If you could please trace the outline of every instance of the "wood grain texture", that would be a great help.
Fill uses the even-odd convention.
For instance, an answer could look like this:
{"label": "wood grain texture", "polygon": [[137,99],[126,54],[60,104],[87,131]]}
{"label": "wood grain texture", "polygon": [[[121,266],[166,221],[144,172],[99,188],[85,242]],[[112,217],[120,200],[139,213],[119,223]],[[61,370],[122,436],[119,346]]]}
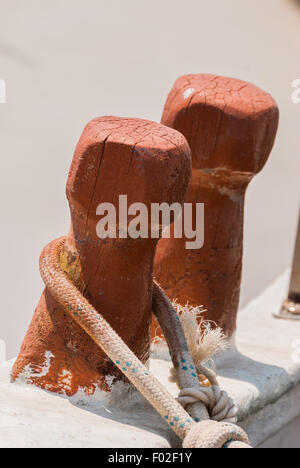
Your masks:
{"label": "wood grain texture", "polygon": [[242,267],[244,203],[246,188],[253,177],[264,167],[273,146],[277,130],[279,113],[274,99],[267,93],[253,85],[236,79],[202,74],[181,76],[175,83],[167,99],[162,118],[162,123],[179,131],[186,137],[192,151],[192,177],[185,201],[195,204],[205,203],[205,244],[200,250],[185,250],[186,239],[161,239],[158,246],[155,262],[155,276],[171,298],[184,305],[188,302],[194,306],[203,305],[206,310],[204,317],[222,327],[229,337],[236,327],[236,316],[239,302]]}

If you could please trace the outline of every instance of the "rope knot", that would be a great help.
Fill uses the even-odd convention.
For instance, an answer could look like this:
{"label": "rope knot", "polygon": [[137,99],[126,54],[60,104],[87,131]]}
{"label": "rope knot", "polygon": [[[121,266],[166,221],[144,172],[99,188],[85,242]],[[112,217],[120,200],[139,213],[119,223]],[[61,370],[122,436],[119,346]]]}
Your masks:
{"label": "rope knot", "polygon": [[200,389],[188,388],[181,390],[177,399],[178,403],[185,408],[189,405],[199,402],[203,403],[207,408],[211,419],[218,422],[222,421],[228,423],[236,423],[238,410],[233,401],[224,390],[223,392],[217,384],[210,387],[201,387]]}

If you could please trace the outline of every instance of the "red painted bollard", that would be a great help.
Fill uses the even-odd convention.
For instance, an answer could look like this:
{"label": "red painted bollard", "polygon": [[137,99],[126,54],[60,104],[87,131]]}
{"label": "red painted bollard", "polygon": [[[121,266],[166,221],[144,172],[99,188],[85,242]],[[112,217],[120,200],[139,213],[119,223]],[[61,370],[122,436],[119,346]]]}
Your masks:
{"label": "red painted bollard", "polygon": [[245,192],[250,181],[264,167],[273,145],[278,125],[278,109],[274,100],[270,95],[253,85],[236,79],[201,74],[183,76],[177,80],[168,97],[163,114],[162,123],[179,131],[186,137],[192,151],[192,177],[185,201],[193,204],[204,203],[205,214],[204,233],[204,244],[201,249],[189,250],[185,248],[186,239],[161,239],[158,246],[155,262],[155,275],[171,299],[177,299],[180,304],[185,305],[188,301],[191,306],[203,305],[207,311],[204,317],[215,322],[230,336],[235,328],[240,292],[243,246],[243,225]]}
{"label": "red painted bollard", "polygon": [[[135,119],[105,117],[92,120],[86,127],[77,146],[70,170],[67,185],[67,193],[71,214],[71,226],[60,260],[62,268],[92,305],[99,311],[143,363],[149,360],[150,332],[152,305],[153,260],[158,239],[128,237],[127,226],[136,217],[126,215],[126,208],[135,203],[143,203],[149,211],[151,203],[182,203],[190,177],[191,166],[190,151],[185,139],[180,133],[156,123]],[[107,391],[112,381],[123,377],[105,354],[59,305],[47,289],[43,293],[13,369],[13,380],[25,373],[31,383],[48,390],[73,395],[81,388],[92,394],[97,386]],[[115,217],[110,218],[110,235],[106,238],[100,234],[107,229],[103,219],[115,210]]]}

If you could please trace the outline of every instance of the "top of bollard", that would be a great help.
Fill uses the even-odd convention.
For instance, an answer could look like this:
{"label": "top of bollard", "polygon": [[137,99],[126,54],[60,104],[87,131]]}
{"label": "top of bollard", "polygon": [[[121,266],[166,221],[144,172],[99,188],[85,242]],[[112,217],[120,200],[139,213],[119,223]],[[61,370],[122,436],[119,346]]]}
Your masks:
{"label": "top of bollard", "polygon": [[186,137],[191,148],[194,169],[214,169],[219,168],[223,170],[249,173],[249,176],[255,174],[261,170],[266,162],[274,142],[278,125],[279,112],[275,101],[272,96],[251,83],[232,78],[206,74],[184,75],[177,79],[167,99],[162,118],[162,123],[179,131]]}
{"label": "top of bollard", "polygon": [[184,136],[177,131],[161,124],[139,119],[114,117],[103,117],[94,119],[88,123],[83,132],[76,148],[69,174],[67,185],[67,195],[71,208],[73,223],[76,219],[76,233],[81,238],[86,235],[87,229],[95,235],[95,225],[97,221],[96,210],[99,203],[111,203],[116,204],[119,195],[128,195],[128,205],[135,203],[142,203],[148,207],[153,203],[182,203],[184,198],[191,174],[191,159],[189,146]]}
{"label": "top of bollard", "polygon": [[108,116],[93,118],[85,127],[78,143],[75,154],[75,158],[81,152],[95,144],[102,144],[107,142],[110,144],[120,145],[120,147],[141,148],[149,151],[153,151],[152,157],[160,157],[163,153],[170,152],[175,152],[188,153],[189,149],[185,137],[180,133],[173,129],[152,121],[136,118],[132,118]]}

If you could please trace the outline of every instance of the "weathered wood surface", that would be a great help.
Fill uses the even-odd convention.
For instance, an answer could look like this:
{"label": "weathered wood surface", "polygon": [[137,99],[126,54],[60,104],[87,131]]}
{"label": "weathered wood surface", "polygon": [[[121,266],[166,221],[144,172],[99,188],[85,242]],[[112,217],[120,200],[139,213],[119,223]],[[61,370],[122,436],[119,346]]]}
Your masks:
{"label": "weathered wood surface", "polygon": [[186,239],[161,239],[158,246],[155,262],[155,275],[171,299],[175,298],[184,306],[187,302],[194,306],[203,305],[207,311],[204,316],[220,325],[228,335],[232,334],[236,325],[236,317],[240,294],[243,248],[243,225],[245,192],[250,181],[265,165],[273,145],[278,125],[278,109],[274,100],[270,95],[253,85],[236,79],[202,74],[181,76],[175,83],[167,99],[162,118],[162,123],[179,131],[186,137],[192,151],[192,177],[185,201],[193,204],[205,203],[205,243],[201,249],[185,250]]}

